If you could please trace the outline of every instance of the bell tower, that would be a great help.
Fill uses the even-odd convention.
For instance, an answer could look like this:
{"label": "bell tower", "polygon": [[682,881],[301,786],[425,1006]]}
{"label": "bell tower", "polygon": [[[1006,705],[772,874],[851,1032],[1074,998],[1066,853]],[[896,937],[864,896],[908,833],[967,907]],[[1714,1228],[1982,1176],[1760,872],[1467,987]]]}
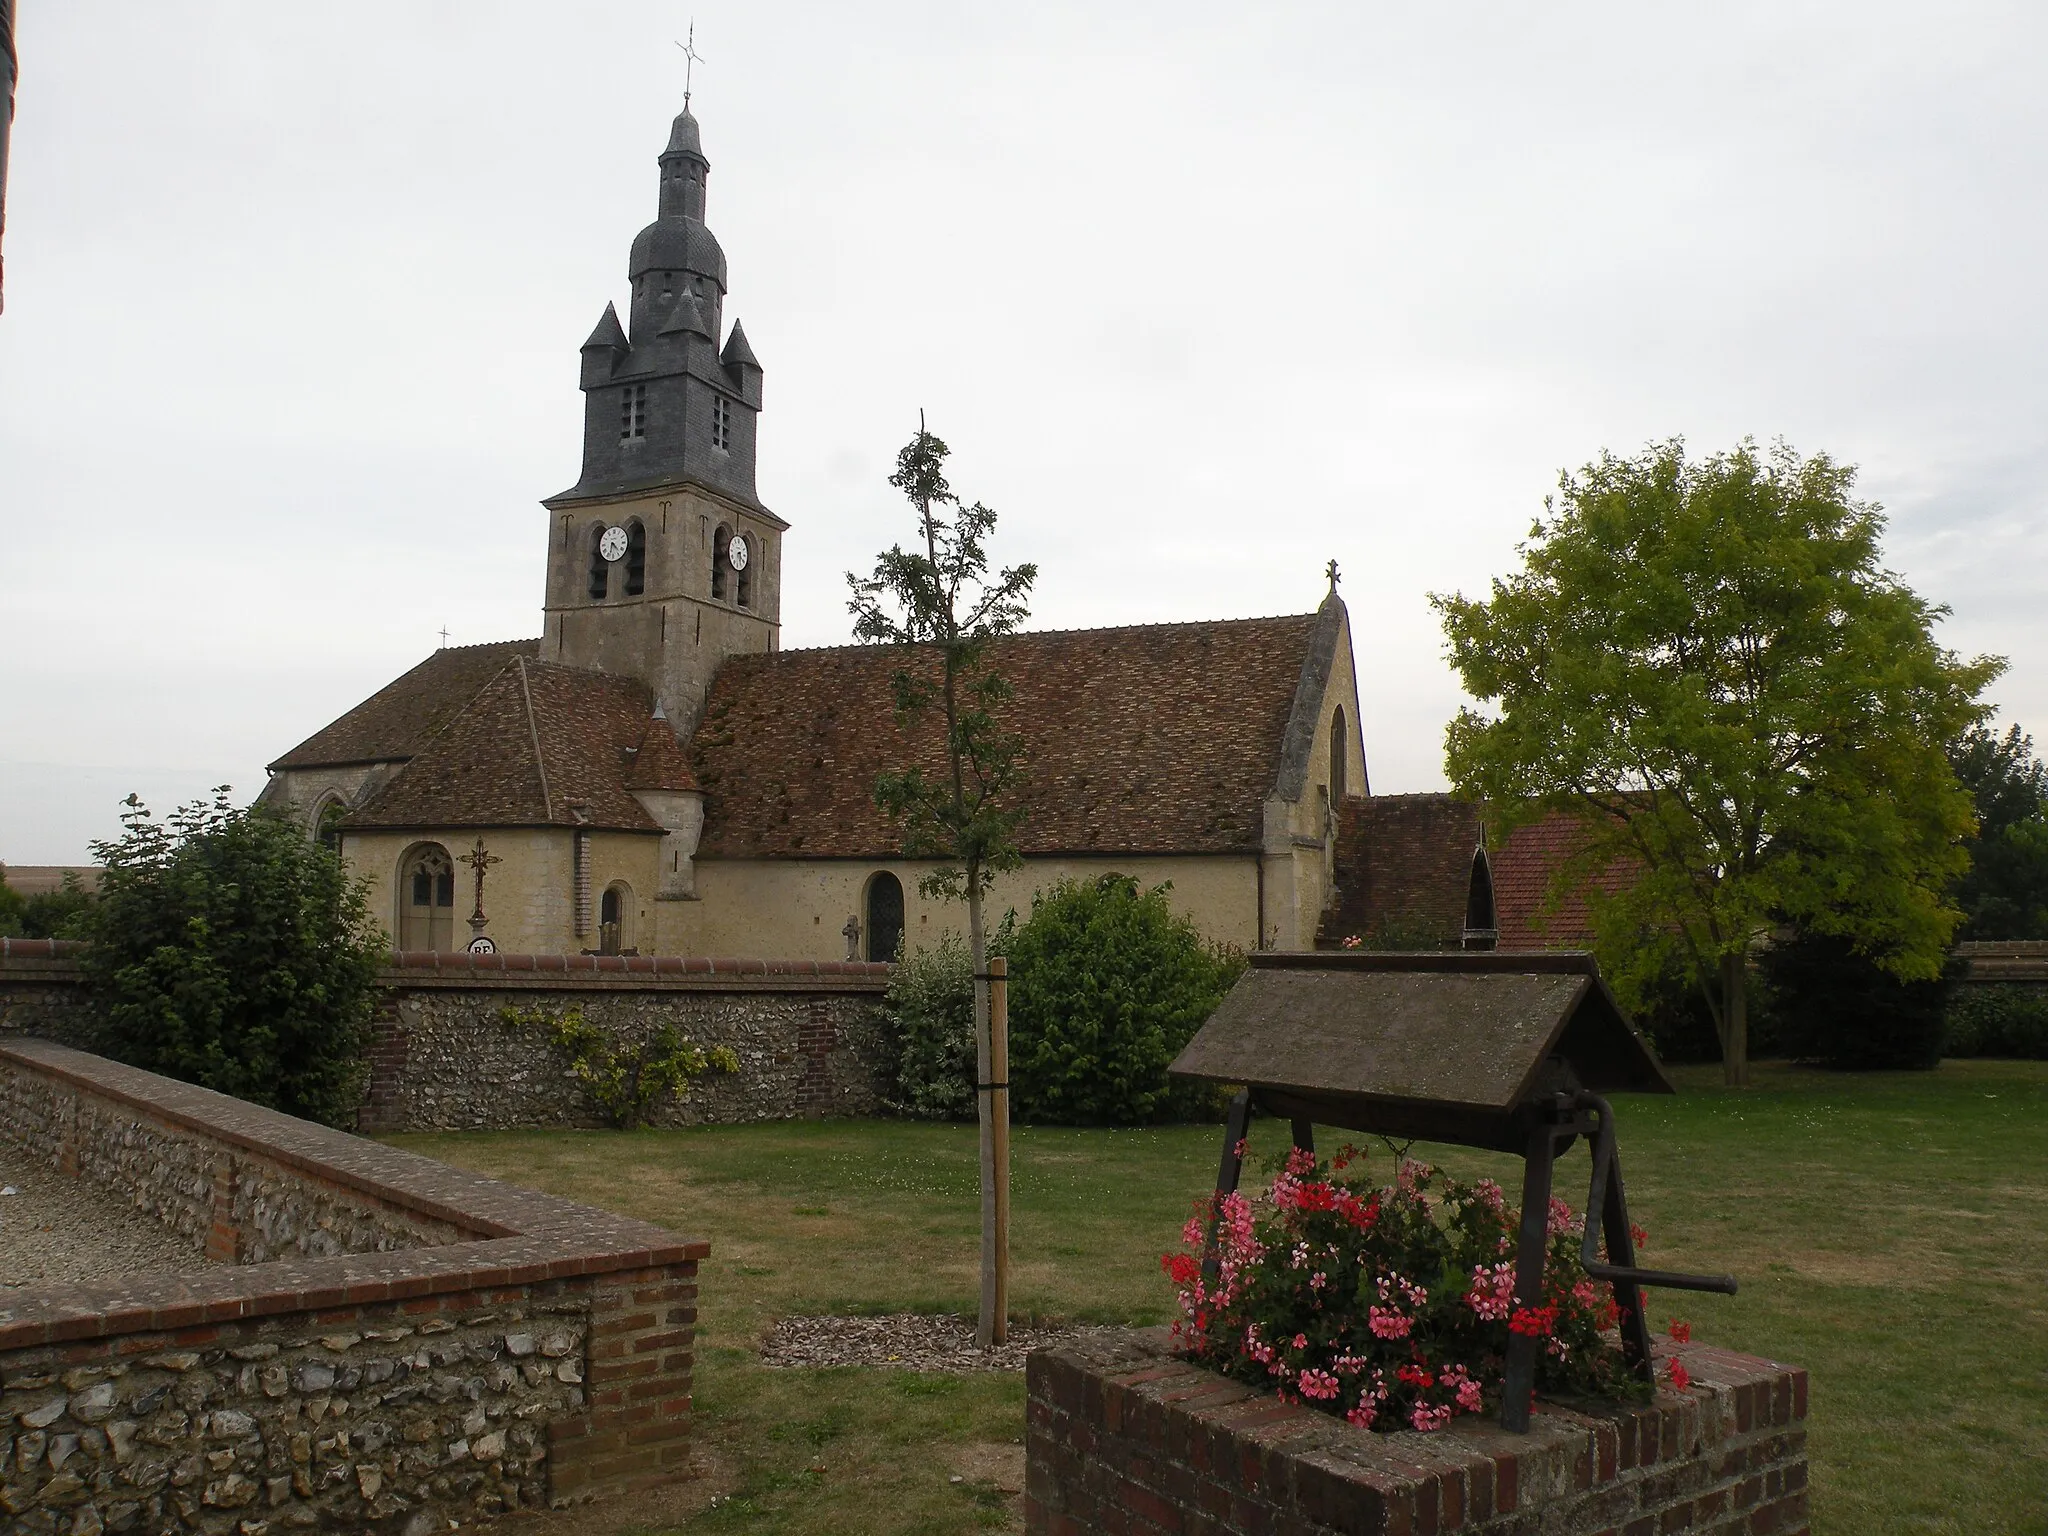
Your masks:
{"label": "bell tower", "polygon": [[781,538],[788,525],[761,503],[755,489],[756,430],[762,403],[762,370],[738,321],[721,337],[727,282],[726,255],[704,221],[709,168],[697,120],[685,106],[660,156],[657,216],[631,243],[627,323],[610,302],[581,351],[581,387],[585,400],[582,470],[576,485],[547,500],[549,549],[542,659],[640,677],[685,738],[695,726],[712,674],[726,655],[777,648]]}

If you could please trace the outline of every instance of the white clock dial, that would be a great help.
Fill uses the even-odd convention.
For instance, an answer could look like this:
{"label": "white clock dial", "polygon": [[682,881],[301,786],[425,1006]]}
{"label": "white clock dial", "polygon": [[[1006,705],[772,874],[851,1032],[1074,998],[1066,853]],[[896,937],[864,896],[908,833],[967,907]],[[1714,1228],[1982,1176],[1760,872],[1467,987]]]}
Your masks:
{"label": "white clock dial", "polygon": [[749,547],[744,535],[734,535],[728,545],[728,556],[731,567],[736,571],[745,570],[750,557]]}
{"label": "white clock dial", "polygon": [[605,529],[600,538],[598,547],[600,555],[608,562],[615,562],[623,558],[627,552],[629,541],[626,530],[618,526],[612,526]]}

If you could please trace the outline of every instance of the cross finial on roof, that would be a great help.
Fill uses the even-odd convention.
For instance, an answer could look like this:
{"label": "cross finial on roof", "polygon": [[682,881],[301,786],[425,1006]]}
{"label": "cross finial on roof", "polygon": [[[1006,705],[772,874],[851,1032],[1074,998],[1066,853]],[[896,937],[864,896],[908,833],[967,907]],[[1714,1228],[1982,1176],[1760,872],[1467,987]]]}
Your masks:
{"label": "cross finial on roof", "polygon": [[684,110],[688,112],[692,90],[694,63],[704,61],[703,57],[694,51],[694,20],[692,17],[687,35],[687,40],[676,42],[675,46],[682,50],[686,59],[686,83],[684,101]]}
{"label": "cross finial on roof", "polygon": [[1340,581],[1340,575],[1338,563],[1333,557],[1326,565],[1326,575],[1333,592]]}
{"label": "cross finial on roof", "polygon": [[446,647],[450,636],[450,632],[444,625],[439,632],[442,648]]}

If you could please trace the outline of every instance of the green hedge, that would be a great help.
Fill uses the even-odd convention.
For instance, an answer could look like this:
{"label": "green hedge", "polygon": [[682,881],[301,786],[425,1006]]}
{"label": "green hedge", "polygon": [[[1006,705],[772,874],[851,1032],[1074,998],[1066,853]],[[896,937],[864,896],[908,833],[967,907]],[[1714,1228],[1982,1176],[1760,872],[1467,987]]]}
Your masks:
{"label": "green hedge", "polygon": [[1954,1057],[1994,1056],[2041,1060],[2048,1059],[2048,984],[2014,982],[1966,983],[1955,987],[1947,1008],[1944,1055]]}

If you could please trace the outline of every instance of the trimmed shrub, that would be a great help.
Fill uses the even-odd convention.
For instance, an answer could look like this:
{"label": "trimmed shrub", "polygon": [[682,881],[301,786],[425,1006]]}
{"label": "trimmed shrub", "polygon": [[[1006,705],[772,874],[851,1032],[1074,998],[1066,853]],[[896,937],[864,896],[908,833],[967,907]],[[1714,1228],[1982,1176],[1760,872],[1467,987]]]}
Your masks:
{"label": "trimmed shrub", "polygon": [[1758,961],[1767,989],[1767,1007],[1778,1046],[1790,1057],[1850,1070],[1929,1069],[1937,1065],[1942,1053],[1951,974],[1933,981],[1903,982],[1881,968],[1873,957],[1857,953],[1849,940],[1828,934],[1801,934],[1763,950]]}
{"label": "trimmed shrub", "polygon": [[1010,941],[1010,1071],[1014,1112],[1022,1120],[1074,1124],[1132,1124],[1211,1116],[1220,1104],[1214,1087],[1169,1081],[1165,1068],[1222,998],[1245,966],[1242,954],[1207,944],[1189,919],[1172,912],[1166,884],[1143,891],[1132,877],[1111,874],[1092,881],[1065,881],[1035,896],[1031,913]]}
{"label": "trimmed shrub", "polygon": [[306,1118],[346,1126],[359,1106],[376,976],[388,946],[369,916],[361,883],[348,880],[335,854],[309,840],[301,828],[263,809],[235,809],[223,789],[172,813],[164,826],[131,795],[120,840],[92,845],[106,867],[98,898],[83,909],[84,972],[106,1024],[103,1049],[119,1060]]}
{"label": "trimmed shrub", "polygon": [[2007,1057],[2041,1060],[2048,1059],[2048,986],[2008,982],[1957,985],[1950,997],[1946,1014],[1947,1033],[1943,1054],[1954,1057]]}
{"label": "trimmed shrub", "polygon": [[886,1046],[884,1103],[893,1111],[913,1118],[952,1120],[973,1118],[976,1112],[972,963],[965,940],[948,934],[935,945],[908,955],[896,966],[883,1006],[891,1025]]}

